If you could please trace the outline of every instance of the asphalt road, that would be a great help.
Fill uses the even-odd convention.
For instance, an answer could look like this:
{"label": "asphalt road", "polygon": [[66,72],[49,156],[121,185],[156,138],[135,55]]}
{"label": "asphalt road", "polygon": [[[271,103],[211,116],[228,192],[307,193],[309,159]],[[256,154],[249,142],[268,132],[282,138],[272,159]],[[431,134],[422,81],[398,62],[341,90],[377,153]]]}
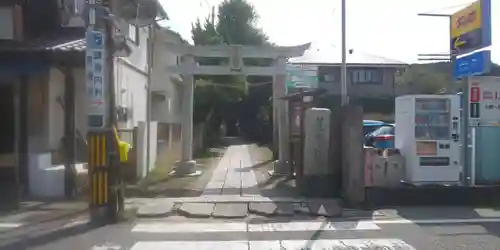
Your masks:
{"label": "asphalt road", "polygon": [[244,249],[265,250],[285,249],[408,249],[429,250],[448,249],[452,250],[465,249],[481,250],[486,249],[500,249],[500,220],[470,222],[465,223],[458,221],[426,221],[421,224],[395,220],[375,221],[349,221],[328,223],[324,221],[301,221],[288,219],[283,221],[233,220],[199,220],[180,218],[172,218],[161,220],[141,220],[96,228],[90,228],[84,225],[79,228],[68,229],[67,233],[32,239],[20,238],[15,244],[4,245],[1,249],[72,250],[131,250],[164,250],[233,249],[237,250]]}

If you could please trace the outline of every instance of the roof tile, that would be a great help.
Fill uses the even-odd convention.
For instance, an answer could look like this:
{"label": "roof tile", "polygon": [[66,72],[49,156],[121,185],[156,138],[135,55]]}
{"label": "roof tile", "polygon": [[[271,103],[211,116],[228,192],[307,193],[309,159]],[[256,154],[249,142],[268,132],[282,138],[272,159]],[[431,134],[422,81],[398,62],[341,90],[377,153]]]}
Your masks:
{"label": "roof tile", "polygon": [[28,52],[33,51],[33,52],[37,51],[72,52],[82,52],[86,50],[85,31],[83,30],[62,30],[56,33],[37,38],[27,42],[7,41],[0,41],[0,51],[4,52],[11,51]]}

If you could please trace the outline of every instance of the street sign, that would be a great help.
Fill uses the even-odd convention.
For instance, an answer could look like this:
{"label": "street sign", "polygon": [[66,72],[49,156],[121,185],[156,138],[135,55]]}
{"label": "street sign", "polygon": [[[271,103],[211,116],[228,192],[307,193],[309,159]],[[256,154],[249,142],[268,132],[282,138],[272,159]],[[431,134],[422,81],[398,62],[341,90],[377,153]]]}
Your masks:
{"label": "street sign", "polygon": [[475,76],[470,78],[468,83],[469,95],[467,98],[469,110],[469,122],[470,126],[488,126],[500,123],[500,77],[482,76]]}
{"label": "street sign", "polygon": [[491,0],[478,0],[467,7],[455,13],[451,17],[451,26],[450,47],[454,55],[461,55],[467,53],[486,47],[491,46],[492,41],[491,36]]}
{"label": "street sign", "polygon": [[106,112],[105,91],[106,93],[105,82],[105,71],[106,73],[105,64],[105,34],[101,31],[93,30],[89,28],[87,31],[86,40],[86,79],[87,101],[88,125],[92,127],[103,127]]}
{"label": "street sign", "polygon": [[293,92],[294,89],[313,89],[318,87],[318,66],[314,65],[286,64],[286,83],[287,93]]}
{"label": "street sign", "polygon": [[478,75],[489,72],[491,68],[491,51],[481,51],[456,59],[453,66],[454,66],[453,74],[454,78],[460,78],[468,76]]}

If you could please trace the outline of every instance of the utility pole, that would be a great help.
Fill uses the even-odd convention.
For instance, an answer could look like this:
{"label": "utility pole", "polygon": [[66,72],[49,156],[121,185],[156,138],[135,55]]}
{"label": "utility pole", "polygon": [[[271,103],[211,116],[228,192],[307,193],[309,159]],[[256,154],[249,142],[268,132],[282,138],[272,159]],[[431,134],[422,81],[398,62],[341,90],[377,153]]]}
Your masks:
{"label": "utility pole", "polygon": [[342,52],[341,73],[341,87],[340,91],[341,95],[341,105],[344,106],[348,105],[349,101],[348,97],[347,84],[347,70],[346,39],[346,0],[342,0],[341,5],[341,31],[342,43],[341,48]]}
{"label": "utility pole", "polygon": [[110,1],[104,1],[88,0],[89,18],[86,37],[86,74],[88,125],[89,159],[90,197],[89,204],[91,219],[99,223],[116,220],[119,212],[123,212],[123,193],[121,187],[121,175],[119,166],[118,143],[113,129],[116,124],[114,78],[114,33],[113,20],[111,16],[111,6]]}

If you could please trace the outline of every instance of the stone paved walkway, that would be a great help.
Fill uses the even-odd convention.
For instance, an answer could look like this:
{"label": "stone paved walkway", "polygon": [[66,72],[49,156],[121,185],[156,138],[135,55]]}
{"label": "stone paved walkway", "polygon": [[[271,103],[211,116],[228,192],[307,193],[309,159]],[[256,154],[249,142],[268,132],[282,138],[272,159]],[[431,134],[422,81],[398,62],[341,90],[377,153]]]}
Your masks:
{"label": "stone paved walkway", "polygon": [[259,193],[257,180],[252,168],[252,163],[248,145],[239,145],[235,146],[230,146],[220,161],[213,173],[211,179],[205,188],[202,196],[219,195],[258,195]]}
{"label": "stone paved walkway", "polygon": [[187,217],[206,218],[210,217],[230,219],[235,218],[244,218],[252,215],[267,216],[293,216],[297,214],[316,216],[335,217],[341,215],[341,208],[337,200],[327,199],[304,199],[288,197],[279,197],[269,192],[261,193],[253,167],[261,162],[254,162],[257,157],[258,147],[250,145],[234,145],[229,147],[219,162],[201,196],[197,197],[184,197],[164,199],[157,199],[153,201],[146,201],[147,205],[139,208],[138,215],[142,217],[162,217],[174,215],[181,215]]}

